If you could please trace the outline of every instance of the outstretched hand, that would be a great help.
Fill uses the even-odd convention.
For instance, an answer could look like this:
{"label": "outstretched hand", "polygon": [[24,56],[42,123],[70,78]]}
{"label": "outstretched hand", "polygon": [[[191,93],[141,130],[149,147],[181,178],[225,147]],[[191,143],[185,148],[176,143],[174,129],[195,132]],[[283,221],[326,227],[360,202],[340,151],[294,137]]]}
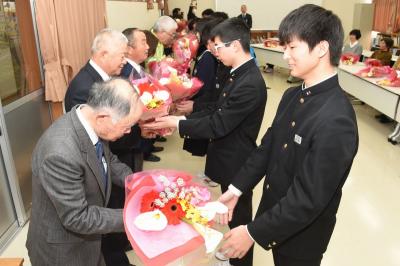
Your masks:
{"label": "outstretched hand", "polygon": [[218,201],[219,201],[228,207],[228,212],[223,214],[217,214],[215,220],[219,223],[225,225],[227,225],[232,219],[233,215],[233,211],[238,201],[239,197],[235,195],[229,190],[226,191],[226,192],[219,197]]}
{"label": "outstretched hand", "polygon": [[151,130],[156,130],[168,128],[169,129],[176,129],[178,124],[178,121],[184,119],[184,117],[180,116],[163,116],[165,117],[156,118],[154,122],[146,123],[141,125],[144,129]]}

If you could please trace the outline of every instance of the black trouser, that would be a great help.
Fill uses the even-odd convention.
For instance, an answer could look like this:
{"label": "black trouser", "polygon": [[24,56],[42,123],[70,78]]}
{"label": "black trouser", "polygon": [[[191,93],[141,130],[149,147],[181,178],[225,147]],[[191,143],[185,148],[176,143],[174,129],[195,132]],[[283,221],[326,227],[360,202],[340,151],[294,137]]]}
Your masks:
{"label": "black trouser", "polygon": [[292,258],[281,254],[273,250],[273,254],[274,262],[275,266],[320,266],[322,258],[322,254],[319,258],[311,259],[302,259]]}
{"label": "black trouser", "polygon": [[[246,225],[252,221],[252,196],[253,194],[252,191],[249,193],[245,193],[240,196],[237,204],[234,209],[232,219],[228,226],[232,229],[241,225]],[[253,266],[253,256],[254,244],[242,259],[230,259],[229,261],[231,265],[238,266]],[[223,194],[228,188],[225,186],[221,185],[221,190]]]}
{"label": "black trouser", "polygon": [[[101,249],[107,266],[129,266],[129,260],[125,252],[129,246],[129,242],[125,233],[110,233],[102,236],[102,242]],[[133,172],[141,171],[142,164],[141,157],[141,153],[136,153],[132,150],[128,151],[113,151],[118,157],[119,160],[129,166]],[[109,208],[115,209],[119,209],[124,208],[125,198],[125,189],[113,184],[111,191],[110,199],[107,206]]]}

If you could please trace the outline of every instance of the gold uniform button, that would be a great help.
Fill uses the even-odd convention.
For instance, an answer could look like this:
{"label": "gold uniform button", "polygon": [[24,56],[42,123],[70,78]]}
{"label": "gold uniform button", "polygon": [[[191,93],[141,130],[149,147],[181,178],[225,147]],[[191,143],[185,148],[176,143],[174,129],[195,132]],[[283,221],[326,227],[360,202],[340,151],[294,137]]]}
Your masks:
{"label": "gold uniform button", "polygon": [[292,121],[291,124],[292,127],[295,127],[295,123],[296,125],[295,121]]}
{"label": "gold uniform button", "polygon": [[223,93],[223,97],[226,97],[226,93]]}
{"label": "gold uniform button", "polygon": [[276,245],[276,242],[274,240],[271,245],[274,246]]}
{"label": "gold uniform button", "polygon": [[229,82],[233,82],[233,79],[231,78],[229,78]]}
{"label": "gold uniform button", "polygon": [[266,186],[266,189],[269,189],[270,185],[268,183]]}
{"label": "gold uniform button", "polygon": [[304,103],[304,98],[300,98],[300,103]]}
{"label": "gold uniform button", "polygon": [[283,146],[284,149],[286,149],[288,145],[286,142]]}
{"label": "gold uniform button", "polygon": [[222,111],[221,107],[220,109],[219,107],[218,111]]}

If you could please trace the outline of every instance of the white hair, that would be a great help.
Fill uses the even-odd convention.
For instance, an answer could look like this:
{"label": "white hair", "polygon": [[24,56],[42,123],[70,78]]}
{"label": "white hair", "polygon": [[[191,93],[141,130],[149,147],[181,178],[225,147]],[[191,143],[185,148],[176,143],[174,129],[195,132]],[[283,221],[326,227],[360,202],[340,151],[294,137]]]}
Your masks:
{"label": "white hair", "polygon": [[98,33],[97,33],[93,41],[91,49],[92,53],[93,54],[101,50],[105,50],[112,51],[119,47],[123,44],[128,44],[128,40],[125,35],[118,31],[112,29],[106,28],[102,30]]}
{"label": "white hair", "polygon": [[173,29],[176,30],[178,26],[177,25],[176,21],[172,18],[168,16],[162,16],[158,18],[153,27],[154,31],[157,32],[167,32],[173,30]]}

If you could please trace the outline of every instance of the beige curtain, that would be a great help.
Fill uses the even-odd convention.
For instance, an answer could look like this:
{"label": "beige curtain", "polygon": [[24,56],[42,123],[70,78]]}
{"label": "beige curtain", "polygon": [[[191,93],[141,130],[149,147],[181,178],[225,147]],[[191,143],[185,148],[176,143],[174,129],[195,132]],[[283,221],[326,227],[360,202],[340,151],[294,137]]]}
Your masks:
{"label": "beige curtain", "polygon": [[70,0],[66,1],[52,0],[36,0],[36,11],[41,50],[44,62],[46,101],[63,102],[68,83],[90,57],[90,48],[93,38],[98,31],[106,26],[106,18],[105,0]]}
{"label": "beige curtain", "polygon": [[400,33],[400,0],[397,0],[395,16],[396,16],[395,18],[395,22],[393,28],[393,32],[398,33]]}
{"label": "beige curtain", "polygon": [[38,28],[40,47],[44,63],[45,81],[45,99],[48,101],[52,101],[56,102],[64,99],[67,83],[64,77],[61,66],[57,27],[54,4],[52,0],[36,0],[36,16]]}
{"label": "beige curtain", "polygon": [[373,29],[373,30],[385,33],[389,33],[392,31],[393,27],[393,18],[395,11],[396,1],[398,0],[375,0],[374,22]]}

